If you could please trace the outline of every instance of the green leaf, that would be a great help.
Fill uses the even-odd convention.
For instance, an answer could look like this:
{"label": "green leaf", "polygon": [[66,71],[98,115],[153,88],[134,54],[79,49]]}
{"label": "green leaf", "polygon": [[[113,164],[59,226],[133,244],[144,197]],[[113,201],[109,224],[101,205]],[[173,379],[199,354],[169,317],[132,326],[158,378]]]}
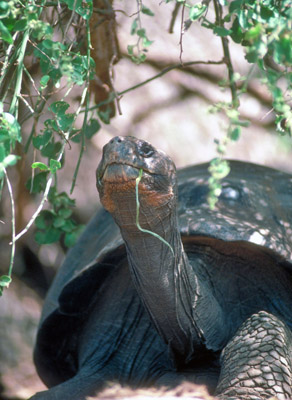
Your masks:
{"label": "green leaf", "polygon": [[138,29],[136,33],[137,33],[138,36],[142,38],[146,37],[146,30],[143,28],[139,29]]}
{"label": "green leaf", "polygon": [[17,21],[16,22],[14,25],[14,29],[12,30],[17,31],[24,31],[27,27],[27,19],[21,19]]}
{"label": "green leaf", "polygon": [[256,40],[260,35],[262,31],[262,25],[260,24],[255,25],[257,26],[252,27],[245,33],[244,38],[245,40],[252,41]]}
{"label": "green leaf", "polygon": [[145,37],[144,36],[142,43],[143,43],[143,47],[146,48],[150,46],[154,41],[152,41],[148,39]]}
{"label": "green leaf", "polygon": [[230,13],[234,13],[236,11],[240,10],[240,9],[243,4],[243,0],[235,0],[231,2],[229,6],[229,11]]}
{"label": "green leaf", "polygon": [[48,144],[41,149],[41,154],[45,157],[51,158],[55,158],[61,149],[62,146],[60,142],[55,143],[53,142],[49,142]]}
{"label": "green leaf", "polygon": [[35,175],[33,179],[29,179],[27,183],[26,184],[27,189],[32,193],[39,193],[43,191],[45,189],[47,181],[47,176],[48,172],[46,170]]}
{"label": "green leaf", "polygon": [[6,275],[2,275],[1,277],[0,275],[0,286],[3,287],[9,287],[9,283],[10,284],[12,280],[10,276]]}
{"label": "green leaf", "polygon": [[49,193],[49,201],[54,204],[55,209],[58,208],[62,207],[66,208],[75,206],[75,201],[69,198],[69,197],[65,192],[59,193],[57,193],[55,188],[51,188],[50,192]]}
{"label": "green leaf", "polygon": [[208,169],[212,176],[215,180],[220,180],[227,176],[228,175],[230,171],[230,167],[228,161],[215,158],[210,163],[210,165]]}
{"label": "green leaf", "polygon": [[224,37],[229,35],[233,32],[230,30],[220,26],[215,26],[213,30],[215,34],[221,37]]}
{"label": "green leaf", "polygon": [[232,141],[236,141],[238,140],[240,136],[241,130],[239,126],[234,127],[236,128],[231,129],[229,133],[229,137],[230,137]]}
{"label": "green leaf", "polygon": [[53,159],[50,159],[50,171],[54,174],[55,174],[57,170],[61,168],[61,162],[58,161]]}
{"label": "green leaf", "polygon": [[133,45],[128,45],[127,48],[128,53],[131,57],[134,53],[133,50],[135,46]]}
{"label": "green leaf", "polygon": [[292,33],[288,32],[279,38],[279,40],[274,43],[274,48],[273,57],[276,63],[290,65],[292,64]]}
{"label": "green leaf", "polygon": [[72,247],[76,242],[83,230],[84,230],[85,226],[86,225],[78,225],[78,227],[74,230],[65,234],[65,238],[64,242],[67,247]]}
{"label": "green leaf", "polygon": [[0,1],[0,19],[4,18],[8,16],[10,12],[10,6],[7,1]]}
{"label": "green leaf", "polygon": [[65,219],[65,223],[62,227],[62,229],[63,231],[68,233],[71,232],[76,229],[76,223],[71,219],[67,219],[66,221]]}
{"label": "green leaf", "polygon": [[2,39],[10,44],[13,44],[13,39],[9,31],[4,24],[0,21],[0,38],[2,38]]}
{"label": "green leaf", "polygon": [[[21,134],[21,129],[19,124],[15,117],[12,114],[5,112],[2,114],[2,118],[0,115],[0,131],[2,135],[6,133],[8,136],[12,146],[16,145],[15,144],[15,141],[21,142],[22,139]],[[0,140],[2,140],[1,136]]]}
{"label": "green leaf", "polygon": [[80,6],[76,8],[76,12],[85,20],[89,20],[91,18],[93,10],[93,4],[92,0],[86,0],[82,2]]}
{"label": "green leaf", "polygon": [[40,80],[40,84],[43,90],[46,87],[50,79],[50,76],[48,75],[43,75]]}
{"label": "green leaf", "polygon": [[65,223],[65,219],[61,217],[60,218],[59,216],[55,218],[53,224],[54,227],[57,228],[62,228],[62,225],[63,227]]}
{"label": "green leaf", "polygon": [[11,166],[15,165],[20,158],[21,157],[11,154],[7,156],[6,156],[3,161],[4,162],[2,162],[5,167],[10,166]]}
{"label": "green leaf", "polygon": [[143,14],[150,16],[154,16],[155,15],[154,12],[145,6],[143,4],[141,10]]}
{"label": "green leaf", "polygon": [[11,166],[15,165],[17,161],[17,160],[21,157],[10,154],[4,158],[2,162],[0,162],[0,178],[2,178],[4,174],[4,170],[9,166]]}
{"label": "green leaf", "polygon": [[83,19],[88,20],[89,20],[92,14],[93,6],[92,0],[84,0],[86,1],[78,0],[62,0],[62,4],[63,3],[67,4],[69,9],[76,12],[77,13],[82,16]]}
{"label": "green leaf", "polygon": [[69,107],[69,104],[67,102],[63,101],[56,101],[49,106],[49,110],[58,115],[59,116],[64,115],[66,111]]}
{"label": "green leaf", "polygon": [[189,17],[191,21],[194,21],[200,18],[204,13],[207,9],[207,7],[205,4],[199,3],[193,6],[192,6],[189,12]]}
{"label": "green leaf", "polygon": [[256,63],[258,59],[258,55],[256,51],[248,51],[245,56],[246,60],[250,63]]}
{"label": "green leaf", "polygon": [[130,31],[131,35],[134,35],[136,33],[138,25],[138,22],[136,18],[135,18],[131,26],[131,30]]}
{"label": "green leaf", "polygon": [[250,25],[248,21],[248,17],[247,15],[246,10],[240,10],[238,14],[238,19],[240,26],[244,29],[248,29]]}
{"label": "green leaf", "polygon": [[34,147],[38,149],[40,149],[44,146],[46,146],[49,142],[52,136],[52,131],[48,129],[46,129],[42,135],[38,135],[32,139]]}
{"label": "green leaf", "polygon": [[68,208],[62,208],[58,211],[58,215],[64,219],[65,219],[69,218],[72,214],[72,210]]}
{"label": "green leaf", "polygon": [[81,6],[82,0],[63,0],[60,2],[67,4],[68,8],[73,11],[76,11],[77,8]]}
{"label": "green leaf", "polygon": [[34,168],[38,168],[43,171],[49,171],[50,169],[47,165],[41,162],[37,162],[33,163],[31,167]]}
{"label": "green leaf", "polygon": [[98,110],[100,111],[98,111],[98,115],[100,119],[103,123],[108,124],[110,123],[110,119],[111,111],[109,108],[105,111]]}
{"label": "green leaf", "polygon": [[85,136],[89,139],[100,130],[101,126],[98,120],[96,119],[91,119],[87,125],[86,124],[85,131]]}
{"label": "green leaf", "polygon": [[0,144],[0,162],[2,162],[6,156],[6,150],[4,145],[2,144]]}
{"label": "green leaf", "polygon": [[55,217],[53,212],[49,210],[43,210],[36,219],[35,222],[37,228],[44,230],[52,226],[54,221],[54,219]]}
{"label": "green leaf", "polygon": [[35,21],[34,19],[34,21],[29,23],[29,26],[32,30],[32,37],[38,40],[39,41],[43,39],[49,39],[52,37],[53,33],[53,28],[47,23],[43,21],[39,20]]}
{"label": "green leaf", "polygon": [[42,244],[50,244],[56,242],[60,239],[61,235],[61,231],[59,229],[52,227],[51,226],[48,230],[42,231],[37,231],[35,235],[35,239],[37,243]]}
{"label": "green leaf", "polygon": [[242,40],[244,35],[241,27],[240,26],[239,21],[238,23],[238,18],[236,17],[233,22],[231,29],[231,31],[230,35],[232,39],[235,43],[241,43]]}
{"label": "green leaf", "polygon": [[64,115],[58,117],[60,117],[58,120],[58,125],[61,130],[65,132],[69,130],[74,122],[75,116],[74,114],[66,114]]}

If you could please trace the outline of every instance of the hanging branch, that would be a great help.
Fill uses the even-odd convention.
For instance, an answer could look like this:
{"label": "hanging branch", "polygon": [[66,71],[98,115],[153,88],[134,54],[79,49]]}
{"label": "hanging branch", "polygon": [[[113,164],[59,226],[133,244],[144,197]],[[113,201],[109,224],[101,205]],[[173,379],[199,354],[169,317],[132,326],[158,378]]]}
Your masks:
{"label": "hanging branch", "polygon": [[172,13],[172,16],[168,32],[172,34],[173,32],[174,25],[179,11],[179,9],[181,5],[181,3],[177,2],[176,3]]}
{"label": "hanging branch", "polygon": [[13,194],[12,187],[10,180],[9,180],[7,172],[5,168],[3,168],[5,178],[7,185],[10,198],[11,208],[11,221],[12,233],[11,252],[10,263],[8,273],[8,275],[4,275],[0,276],[0,295],[1,297],[4,287],[8,288],[10,283],[11,283],[11,278],[14,261],[15,255],[15,206]]}
{"label": "hanging branch", "polygon": [[[224,59],[224,63],[226,64],[228,72],[229,84],[231,92],[232,100],[232,104],[234,108],[238,108],[239,106],[239,101],[238,97],[236,84],[234,78],[234,71],[231,59],[228,40],[226,37],[222,36],[221,39],[223,49]],[[218,26],[224,28],[224,24],[222,16],[223,13],[221,4],[218,3],[217,0],[213,0],[216,18],[216,26]]]}
{"label": "hanging branch", "polygon": [[183,65],[182,57],[183,51],[183,43],[184,25],[184,18],[185,6],[185,2],[183,2],[182,7],[181,23],[180,34],[180,39],[179,43],[180,49],[180,53],[179,57],[181,65]]}
{"label": "hanging branch", "polygon": [[[187,62],[182,65],[181,63],[174,64],[164,68],[157,74],[152,77],[145,80],[131,87],[115,94],[119,97],[120,97],[132,91],[144,86],[149,83],[161,77],[169,72],[173,70],[178,69],[184,70],[184,68],[189,66],[196,65],[221,65],[225,63],[224,60],[214,61],[207,61],[200,60],[196,61],[193,61]],[[114,97],[110,97],[110,98],[88,109],[88,111],[91,111],[96,109],[100,107],[100,106],[112,101]],[[80,111],[85,113],[85,110]],[[113,92],[112,95],[114,95]]]}

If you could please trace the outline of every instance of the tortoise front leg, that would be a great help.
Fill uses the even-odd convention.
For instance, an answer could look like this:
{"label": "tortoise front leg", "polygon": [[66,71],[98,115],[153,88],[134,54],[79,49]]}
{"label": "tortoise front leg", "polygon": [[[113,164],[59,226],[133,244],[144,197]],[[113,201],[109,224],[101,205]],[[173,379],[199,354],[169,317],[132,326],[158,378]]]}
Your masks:
{"label": "tortoise front leg", "polygon": [[271,314],[263,311],[253,315],[244,323],[224,349],[221,358],[222,367],[216,392],[219,398],[224,399],[242,399],[255,400],[268,398],[275,396],[279,399],[286,399],[292,397],[292,368],[291,364],[292,348],[292,335],[290,330],[283,321]]}

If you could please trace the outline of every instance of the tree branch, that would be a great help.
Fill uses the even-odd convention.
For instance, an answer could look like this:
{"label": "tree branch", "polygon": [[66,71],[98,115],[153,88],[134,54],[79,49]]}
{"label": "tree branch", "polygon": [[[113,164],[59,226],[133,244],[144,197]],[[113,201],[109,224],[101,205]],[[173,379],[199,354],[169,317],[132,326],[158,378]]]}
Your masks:
{"label": "tree branch", "polygon": [[[231,92],[232,100],[232,104],[234,108],[238,108],[239,106],[239,100],[238,98],[236,85],[234,79],[234,71],[231,59],[228,40],[226,37],[221,37],[222,47],[223,47],[224,61],[227,67],[228,72],[229,84]],[[224,23],[222,17],[222,7],[221,5],[217,3],[217,0],[213,0],[215,13],[216,17],[216,25],[220,27],[224,28]]]}

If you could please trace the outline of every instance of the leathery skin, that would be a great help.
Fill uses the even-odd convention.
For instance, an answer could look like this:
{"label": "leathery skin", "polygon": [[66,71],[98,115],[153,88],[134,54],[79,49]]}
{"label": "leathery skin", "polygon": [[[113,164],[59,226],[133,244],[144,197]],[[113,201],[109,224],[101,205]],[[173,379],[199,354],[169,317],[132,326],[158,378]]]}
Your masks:
{"label": "leathery skin", "polygon": [[254,400],[271,398],[277,394],[278,399],[287,399],[292,397],[292,368],[291,364],[292,346],[292,336],[291,332],[281,320],[273,315],[262,311],[251,316],[241,327],[233,338],[227,345],[223,351],[221,357],[222,367],[216,392],[219,399],[243,399]]}

